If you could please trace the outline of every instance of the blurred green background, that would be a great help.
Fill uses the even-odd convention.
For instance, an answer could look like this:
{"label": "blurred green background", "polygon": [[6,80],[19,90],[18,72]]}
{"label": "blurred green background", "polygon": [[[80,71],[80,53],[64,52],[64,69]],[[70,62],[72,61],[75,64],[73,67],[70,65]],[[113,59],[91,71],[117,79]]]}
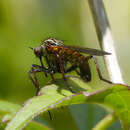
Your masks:
{"label": "blurred green background", "polygon": [[[87,0],[81,0],[83,1],[75,0],[21,0],[1,0],[0,3],[0,99],[7,100],[16,103],[21,104],[27,99],[35,95],[35,89],[29,79],[27,72],[30,70],[31,64],[35,63],[39,64],[39,61],[28,47],[30,46],[33,47],[40,45],[42,40],[48,37],[55,37],[65,41],[66,44],[69,44],[85,46],[93,48],[99,48],[99,46],[90,10],[88,4]],[[130,68],[129,70],[130,63],[129,59],[130,51],[130,46],[129,42],[130,38],[130,32],[129,30],[130,26],[129,22],[130,14],[128,7],[130,4],[127,0],[122,1],[116,0],[112,1],[106,0],[104,2],[107,13],[115,42],[115,46],[116,48],[119,61],[125,82],[130,84],[129,78],[130,74]],[[75,118],[76,122],[78,122],[78,127],[82,130],[91,129],[97,121],[101,119],[106,113],[103,109],[97,106],[93,105],[88,105],[76,105],[70,108],[72,114]],[[120,126],[119,122],[110,127],[112,129],[116,128],[119,130]],[[49,78],[42,81],[42,84],[46,84],[49,80]],[[102,67],[102,71],[105,73],[106,70]],[[101,60],[101,67],[103,63]]]}

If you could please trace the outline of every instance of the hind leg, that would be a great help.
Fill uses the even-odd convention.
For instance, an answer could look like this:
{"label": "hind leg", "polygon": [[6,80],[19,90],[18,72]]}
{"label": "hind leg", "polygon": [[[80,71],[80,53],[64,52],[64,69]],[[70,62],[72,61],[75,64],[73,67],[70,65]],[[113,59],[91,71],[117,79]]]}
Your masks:
{"label": "hind leg", "polygon": [[108,80],[103,77],[98,64],[96,58],[94,56],[90,56],[87,58],[92,59],[93,59],[94,63],[95,63],[96,69],[98,73],[98,75],[100,79],[101,80],[110,84],[114,84],[112,82]]}

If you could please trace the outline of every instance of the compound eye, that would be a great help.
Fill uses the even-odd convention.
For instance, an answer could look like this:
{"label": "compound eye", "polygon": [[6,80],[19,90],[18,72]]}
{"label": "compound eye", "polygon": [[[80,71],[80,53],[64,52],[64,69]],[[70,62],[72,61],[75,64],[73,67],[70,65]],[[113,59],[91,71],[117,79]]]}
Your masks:
{"label": "compound eye", "polygon": [[41,51],[41,47],[36,47],[35,49],[34,47],[34,52],[36,56],[40,57],[42,53]]}
{"label": "compound eye", "polygon": [[38,52],[38,49],[36,48],[34,48],[34,52],[37,56]]}

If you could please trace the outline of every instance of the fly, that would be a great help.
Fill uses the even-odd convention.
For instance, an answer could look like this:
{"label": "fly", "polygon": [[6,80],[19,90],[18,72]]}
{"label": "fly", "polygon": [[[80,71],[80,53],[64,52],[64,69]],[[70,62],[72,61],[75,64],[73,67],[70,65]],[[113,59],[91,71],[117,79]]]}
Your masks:
{"label": "fly", "polygon": [[[67,88],[71,91],[72,91],[67,81],[67,79],[65,75],[69,72],[74,71],[80,76],[80,78],[87,82],[91,81],[91,74],[90,67],[88,61],[91,59],[93,59],[96,66],[96,69],[98,73],[100,80],[102,80],[108,83],[112,84],[112,82],[103,78],[97,62],[95,57],[93,56],[99,56],[110,55],[110,53],[103,51],[95,49],[79,47],[80,46],[72,46],[64,45],[63,41],[54,38],[50,38],[44,41],[43,41],[41,45],[35,48],[30,48],[33,49],[35,55],[40,59],[41,65],[37,65],[33,64],[31,69],[28,73],[31,80],[37,89],[37,93],[35,94],[38,94],[39,90],[40,90],[38,80],[36,74],[38,72],[43,72],[47,78],[48,73],[49,75],[50,73],[52,80],[54,80],[54,76],[52,76],[56,73],[61,73],[64,80]],[[46,68],[44,65],[42,59],[42,57],[44,57],[48,65]],[[68,62],[69,63],[72,65],[69,67],[67,67]],[[81,54],[84,53],[89,55],[87,56],[85,56]],[[32,72],[34,75],[34,79],[31,75]],[[79,67],[79,71],[77,70]]]}

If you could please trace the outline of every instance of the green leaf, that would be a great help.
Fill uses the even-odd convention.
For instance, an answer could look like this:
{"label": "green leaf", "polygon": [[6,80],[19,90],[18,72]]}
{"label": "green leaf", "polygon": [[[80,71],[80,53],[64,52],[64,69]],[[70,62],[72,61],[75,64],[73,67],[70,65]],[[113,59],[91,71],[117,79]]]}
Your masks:
{"label": "green leaf", "polygon": [[[62,130],[60,129],[65,130],[78,130],[78,127],[76,121],[74,120],[69,108],[64,106],[64,107],[51,110],[52,111],[48,111],[50,112],[51,116],[51,118],[50,120],[49,114],[48,112],[44,112],[46,113],[40,115],[40,119],[41,118],[46,121],[49,125],[50,126],[55,130]],[[64,126],[66,127],[63,127]]]}
{"label": "green leaf", "polygon": [[50,130],[52,129],[45,127],[47,126],[42,125],[39,123],[33,121],[29,123],[24,130]]}
{"label": "green leaf", "polygon": [[[4,129],[5,125],[7,121],[11,120],[16,113],[21,107],[20,105],[12,103],[6,101],[0,100],[0,114],[2,117],[2,124],[0,126],[1,129]],[[45,126],[33,121],[32,121],[27,125],[26,130],[30,130],[35,129],[40,130],[43,129],[41,130],[46,130],[50,129]]]}
{"label": "green leaf", "polygon": [[130,99],[130,91],[126,86],[120,85],[114,85],[106,89],[104,89],[98,92],[90,94],[87,98],[88,100],[88,102],[98,103],[103,105],[108,106],[108,107],[113,109],[115,113],[120,119],[122,123],[126,126],[130,127],[130,101],[129,103]]}
{"label": "green leaf", "polygon": [[14,115],[12,114],[7,114],[3,116],[1,120],[2,123],[5,123],[13,118]]}
{"label": "green leaf", "polygon": [[[63,82],[62,80],[58,81],[57,85],[53,85],[55,84],[48,85],[42,88],[40,92],[40,96],[36,96],[26,102],[13,119],[8,124],[6,128],[6,130],[17,130],[23,128],[28,122],[41,113],[45,112],[45,111],[64,106],[72,104],[79,104],[88,102],[89,103],[96,103],[104,105],[114,110],[115,113],[125,125],[125,126],[129,127],[130,125],[130,111],[129,113],[130,107],[130,92],[126,86],[120,85],[114,85],[97,91],[93,91],[89,85],[85,83],[78,79],[71,78],[71,80],[69,80],[69,83],[72,88],[72,90],[75,90],[76,94],[72,93],[64,87]],[[83,90],[85,91],[86,89],[86,92],[78,92]]]}
{"label": "green leaf", "polygon": [[0,112],[1,122],[4,123],[10,120],[11,118],[12,120],[12,118],[15,114],[21,107],[21,106],[17,104],[11,103],[7,101],[0,100]]}
{"label": "green leaf", "polygon": [[0,100],[0,114],[5,113],[15,114],[20,108],[21,106],[17,104],[11,103],[6,101]]}

